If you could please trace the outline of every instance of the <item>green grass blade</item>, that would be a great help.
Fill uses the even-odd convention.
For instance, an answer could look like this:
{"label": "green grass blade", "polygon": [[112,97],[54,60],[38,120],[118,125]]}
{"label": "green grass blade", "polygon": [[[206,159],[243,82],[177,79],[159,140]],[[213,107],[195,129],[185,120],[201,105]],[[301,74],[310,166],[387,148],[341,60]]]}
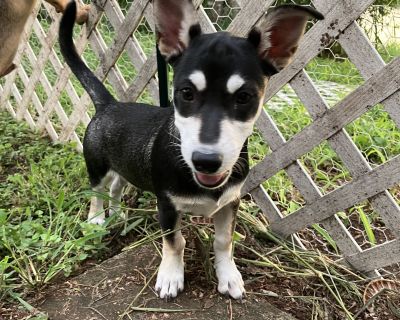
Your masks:
{"label": "green grass blade", "polygon": [[357,210],[359,214],[360,218],[366,232],[367,237],[369,241],[372,245],[376,245],[376,240],[371,224],[369,219],[362,208],[363,207],[358,207]]}

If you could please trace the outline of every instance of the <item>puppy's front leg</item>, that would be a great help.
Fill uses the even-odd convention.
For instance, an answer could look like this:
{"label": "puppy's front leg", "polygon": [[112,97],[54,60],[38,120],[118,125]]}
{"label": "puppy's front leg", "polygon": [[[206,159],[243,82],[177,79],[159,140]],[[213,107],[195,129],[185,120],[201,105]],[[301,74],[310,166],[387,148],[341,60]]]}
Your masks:
{"label": "puppy's front leg", "polygon": [[218,281],[218,291],[223,294],[228,294],[235,299],[241,299],[245,293],[244,284],[240,273],[237,268],[233,259],[232,246],[232,238],[235,225],[235,220],[238,207],[240,201],[236,201],[229,204],[222,208],[214,215],[215,235],[214,245],[215,261],[214,265]]}
{"label": "puppy's front leg", "polygon": [[[162,260],[159,269],[155,288],[159,295],[160,298],[175,298],[179,292],[183,290],[184,286],[184,263],[183,259],[184,253],[185,241],[180,230],[178,230],[163,237],[163,241]],[[181,216],[175,209],[168,199],[162,199],[158,198],[158,205],[160,225],[163,231],[179,229]]]}

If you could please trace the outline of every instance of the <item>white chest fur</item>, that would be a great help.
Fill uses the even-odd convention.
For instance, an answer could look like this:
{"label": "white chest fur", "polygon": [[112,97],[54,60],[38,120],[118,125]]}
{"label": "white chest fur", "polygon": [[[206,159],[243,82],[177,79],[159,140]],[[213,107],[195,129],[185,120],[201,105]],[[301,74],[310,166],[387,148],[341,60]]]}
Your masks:
{"label": "white chest fur", "polygon": [[231,187],[227,189],[221,196],[218,200],[205,196],[191,197],[169,194],[169,198],[174,206],[176,210],[182,213],[189,213],[200,216],[209,217],[216,213],[220,209],[231,202],[240,198],[240,191],[243,184],[239,184]]}

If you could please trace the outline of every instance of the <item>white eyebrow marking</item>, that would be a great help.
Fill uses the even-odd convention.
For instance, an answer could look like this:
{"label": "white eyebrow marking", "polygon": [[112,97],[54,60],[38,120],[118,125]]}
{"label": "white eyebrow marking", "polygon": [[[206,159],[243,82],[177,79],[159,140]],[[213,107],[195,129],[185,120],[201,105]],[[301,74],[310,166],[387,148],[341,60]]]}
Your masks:
{"label": "white eyebrow marking", "polygon": [[227,84],[227,88],[228,92],[232,94],[238,90],[245,82],[243,78],[240,76],[236,74],[234,74],[228,79]]}
{"label": "white eyebrow marking", "polygon": [[189,76],[189,79],[197,89],[198,91],[202,91],[206,89],[206,79],[204,74],[202,71],[196,70]]}

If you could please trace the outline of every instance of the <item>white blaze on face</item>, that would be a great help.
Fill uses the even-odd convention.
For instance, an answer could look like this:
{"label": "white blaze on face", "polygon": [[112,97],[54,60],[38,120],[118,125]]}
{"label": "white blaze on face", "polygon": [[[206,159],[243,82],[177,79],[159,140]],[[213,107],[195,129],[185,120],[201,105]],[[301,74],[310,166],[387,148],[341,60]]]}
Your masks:
{"label": "white blaze on face", "polygon": [[235,74],[228,79],[227,84],[227,91],[232,94],[236,92],[240,87],[242,87],[245,82],[243,78],[239,75]]}
{"label": "white blaze on face", "polygon": [[190,166],[193,171],[194,167],[191,160],[192,154],[196,149],[199,143],[199,137],[200,133],[201,123],[200,119],[196,117],[182,117],[175,108],[175,125],[179,131],[181,142],[181,149],[182,155],[186,163]]}
{"label": "white blaze on face", "polygon": [[244,122],[235,120],[225,119],[221,120],[221,130],[219,139],[216,143],[206,144],[200,142],[201,119],[197,117],[182,117],[175,109],[175,124],[180,133],[181,143],[181,149],[182,155],[186,163],[190,166],[193,171],[195,170],[192,160],[192,155],[194,151],[205,153],[207,154],[216,153],[223,155],[223,163],[217,173],[221,173],[232,169],[238,158],[241,150],[246,139],[252,133],[254,122],[254,118],[250,121]]}
{"label": "white blaze on face", "polygon": [[[196,116],[182,117],[175,108],[175,125],[179,131],[181,140],[181,149],[182,155],[185,161],[194,172],[195,170],[192,160],[192,155],[195,151],[208,154],[217,153],[223,155],[223,162],[217,173],[222,173],[226,171],[231,170],[233,166],[237,161],[244,143],[253,131],[254,124],[261,111],[264,97],[261,97],[256,116],[246,121],[241,121],[225,117],[221,121],[219,138],[217,142],[208,144],[200,142],[200,133],[202,126],[201,114]],[[199,71],[195,71],[189,77],[190,80],[197,89],[200,92],[206,88],[206,79],[203,72]],[[229,93],[234,93],[246,82],[240,75],[234,74],[228,80],[226,85]]]}
{"label": "white blaze on face", "polygon": [[198,91],[200,91],[200,92],[206,89],[206,78],[203,72],[198,70],[196,70],[188,77],[190,81],[191,81]]}

